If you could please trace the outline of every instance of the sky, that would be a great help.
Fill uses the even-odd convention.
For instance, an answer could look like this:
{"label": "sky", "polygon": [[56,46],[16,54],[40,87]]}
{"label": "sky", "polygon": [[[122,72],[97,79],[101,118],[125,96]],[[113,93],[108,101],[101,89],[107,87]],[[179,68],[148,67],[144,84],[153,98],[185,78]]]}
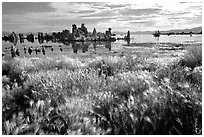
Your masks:
{"label": "sky", "polygon": [[172,29],[182,29],[191,28],[195,27],[202,26],[202,4],[201,0],[176,0],[178,1],[170,0],[165,0],[161,1],[153,0],[136,0],[132,2],[128,1],[123,2],[118,1],[107,2],[2,2],[2,31],[14,32],[46,32],[61,31],[65,29],[71,30],[72,24],[76,24],[79,28],[83,22],[87,28],[89,32],[93,32],[94,26],[97,31],[103,32],[107,30],[108,28],[112,28],[112,32],[127,32],[128,30],[132,32],[139,31],[169,30]]}

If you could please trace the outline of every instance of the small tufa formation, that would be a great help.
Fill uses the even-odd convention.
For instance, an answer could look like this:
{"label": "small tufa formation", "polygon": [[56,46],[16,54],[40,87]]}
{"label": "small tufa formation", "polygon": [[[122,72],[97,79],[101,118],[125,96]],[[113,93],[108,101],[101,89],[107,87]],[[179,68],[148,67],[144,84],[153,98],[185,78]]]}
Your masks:
{"label": "small tufa formation", "polygon": [[93,36],[96,37],[97,36],[97,32],[95,28],[94,28],[93,32]]}
{"label": "small tufa formation", "polygon": [[30,34],[28,34],[26,38],[29,42],[34,43],[34,36],[31,32]]}
{"label": "small tufa formation", "polygon": [[73,39],[75,39],[80,37],[81,38],[85,36],[87,36],[88,32],[87,29],[83,23],[81,27],[83,28],[77,28],[77,27],[74,23],[72,26],[72,33]]}
{"label": "small tufa formation", "polygon": [[130,31],[128,31],[127,34],[127,39],[130,39]]}
{"label": "small tufa formation", "polygon": [[84,32],[85,36],[87,36],[88,32],[87,28],[85,26],[83,22],[81,25],[81,29],[80,27],[79,29]]}
{"label": "small tufa formation", "polygon": [[38,32],[38,40],[40,44],[43,43],[44,39],[43,33],[42,32]]}
{"label": "small tufa formation", "polygon": [[158,37],[159,38],[161,34],[159,30],[157,32],[156,30],[154,34],[153,32],[154,37]]}
{"label": "small tufa formation", "polygon": [[74,33],[77,28],[77,27],[74,23],[72,26],[72,33]]}
{"label": "small tufa formation", "polygon": [[105,32],[105,33],[107,37],[111,37],[111,28],[110,28],[106,31]]}
{"label": "small tufa formation", "polygon": [[17,44],[18,38],[15,32],[12,32],[11,34],[7,36],[3,36],[2,39],[6,41],[10,41],[11,42],[15,45]]}
{"label": "small tufa formation", "polygon": [[18,41],[18,38],[16,33],[14,32],[13,31],[11,35],[13,39],[13,44],[16,45]]}
{"label": "small tufa formation", "polygon": [[19,35],[20,43],[24,43],[24,38],[23,34],[19,33]]}
{"label": "small tufa formation", "polygon": [[130,40],[130,31],[128,31],[127,34],[128,35],[123,38],[128,41]]}
{"label": "small tufa formation", "polygon": [[159,44],[159,38],[161,34],[162,33],[158,30],[159,31],[155,31],[153,34],[153,35],[156,39],[156,45]]}

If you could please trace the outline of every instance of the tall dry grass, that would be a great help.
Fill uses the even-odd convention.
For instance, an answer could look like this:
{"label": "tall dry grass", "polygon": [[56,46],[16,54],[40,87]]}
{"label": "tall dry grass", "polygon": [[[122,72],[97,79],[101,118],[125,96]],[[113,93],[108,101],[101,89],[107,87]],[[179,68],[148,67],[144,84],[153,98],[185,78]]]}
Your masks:
{"label": "tall dry grass", "polygon": [[193,45],[194,46],[191,46],[187,48],[187,52],[185,53],[183,57],[180,61],[180,65],[190,67],[192,69],[198,66],[201,66],[202,64],[202,45],[197,46]]}
{"label": "tall dry grass", "polygon": [[[48,135],[53,134],[63,135],[72,134],[100,134],[105,135],[109,134],[118,135],[154,134],[156,135],[160,134],[164,135],[169,134],[186,134],[190,135],[197,134],[202,134],[202,88],[201,83],[194,83],[188,80],[188,76],[193,72],[175,63],[166,66],[162,66],[155,64],[149,64],[143,60],[132,56],[116,57],[100,57],[83,63],[77,60],[65,57],[55,58],[16,59],[10,63],[4,62],[8,67],[8,75],[5,75],[5,80],[9,82],[12,76],[14,85],[17,79],[22,79],[22,85],[15,86],[11,89],[3,88],[2,105],[2,134],[44,134]],[[114,75],[106,77],[100,76],[98,70],[103,63],[109,66]]]}

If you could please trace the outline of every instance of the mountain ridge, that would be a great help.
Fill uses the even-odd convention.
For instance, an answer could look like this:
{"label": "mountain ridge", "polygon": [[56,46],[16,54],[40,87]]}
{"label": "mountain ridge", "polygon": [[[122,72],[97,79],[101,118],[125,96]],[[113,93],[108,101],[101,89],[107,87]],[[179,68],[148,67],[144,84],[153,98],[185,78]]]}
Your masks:
{"label": "mountain ridge", "polygon": [[[202,31],[202,26],[198,26],[200,27],[195,27],[188,29],[178,29],[164,30],[160,30],[161,33],[167,33],[172,32],[177,33],[178,32],[182,32],[186,33],[191,31],[196,33],[200,33],[198,32]],[[152,34],[156,31],[136,31],[134,32],[129,32],[132,34]],[[115,31],[114,33],[119,34],[117,35],[123,34],[127,34],[123,32],[119,32]]]}

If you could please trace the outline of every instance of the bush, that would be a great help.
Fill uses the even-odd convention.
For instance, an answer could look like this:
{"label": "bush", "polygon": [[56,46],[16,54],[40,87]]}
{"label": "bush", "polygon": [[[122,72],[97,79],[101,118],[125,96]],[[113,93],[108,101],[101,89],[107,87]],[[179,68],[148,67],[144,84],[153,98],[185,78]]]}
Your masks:
{"label": "bush", "polygon": [[114,73],[112,74],[119,72],[117,71],[121,71],[125,69],[127,63],[126,62],[124,58],[117,57],[113,57],[112,56],[108,57],[99,57],[89,62],[88,63],[88,68],[93,68],[93,69],[98,71],[99,70],[102,68],[102,65],[105,65],[109,67],[111,72],[112,73]]}
{"label": "bush", "polygon": [[102,81],[96,74],[96,72],[92,71],[86,71],[86,69],[78,69],[78,71],[62,70],[57,70],[41,71],[36,73],[32,73],[28,75],[28,79],[26,83],[24,84],[29,85],[33,85],[36,92],[41,96],[43,96],[50,99],[54,98],[60,94],[62,94],[66,97],[79,96],[86,94],[93,94],[90,92],[97,90],[102,82]]}
{"label": "bush", "polygon": [[199,69],[202,67],[195,67],[193,71],[189,68],[185,66],[181,66],[179,62],[175,61],[176,62],[172,62],[172,63],[165,66],[161,67],[154,72],[152,73],[154,77],[154,81],[157,82],[159,83],[157,84],[162,84],[163,81],[168,81],[172,88],[175,89],[181,90],[184,88],[188,87],[195,88],[196,91],[200,91],[202,88],[201,84],[202,82],[202,69]]}
{"label": "bush", "polygon": [[202,45],[198,45],[200,46],[190,46],[187,50],[187,51],[184,55],[184,57],[180,60],[180,64],[181,66],[185,66],[190,67],[193,71],[193,67],[194,68],[198,66],[201,66],[202,64]]}
{"label": "bush", "polygon": [[76,134],[80,135],[85,134],[83,135],[90,134],[101,134],[103,133],[100,128],[96,129],[90,122],[90,121],[87,117],[86,119],[87,114],[85,111],[81,110],[78,107],[79,112],[76,111],[76,110],[78,106],[76,106],[72,108],[70,107],[70,103],[68,104],[62,104],[57,106],[53,106],[52,104],[52,100],[47,99],[49,100],[39,100],[35,102],[32,99],[29,103],[29,107],[25,110],[27,111],[19,111],[18,113],[14,113],[11,118],[2,122],[2,131],[3,135],[54,135],[69,135]]}
{"label": "bush", "polygon": [[32,100],[37,99],[33,93],[31,87],[24,89],[17,87],[17,88],[10,90],[3,90],[2,99],[2,117],[3,120],[7,120],[11,118],[12,115],[19,112],[20,111],[25,111],[25,109],[29,107],[29,101]]}
{"label": "bush", "polygon": [[[123,94],[124,93],[128,93],[128,97],[127,95],[126,98],[121,97],[122,91],[118,92],[119,94],[112,89],[112,93],[107,92],[103,94],[104,97],[99,98],[93,106],[93,113],[96,117],[96,124],[107,132],[107,134],[111,134],[116,135],[121,134],[125,135],[134,134],[153,134],[157,135],[164,134],[162,135],[173,134],[185,134],[189,135],[196,134],[202,134],[202,109],[201,92],[197,91],[195,93],[194,89],[189,88],[187,89],[183,89],[182,91],[174,90],[168,82],[162,81],[164,82],[159,85],[150,84],[151,87],[145,88],[145,83],[144,86],[137,86],[137,95],[133,92],[131,92],[133,88],[126,88],[129,86],[122,88],[120,85],[120,90],[124,90]],[[135,81],[135,84],[142,85],[139,81]]]}
{"label": "bush", "polygon": [[25,71],[21,68],[20,69],[20,65],[18,61],[14,60],[11,60],[7,61],[3,61],[2,66],[2,76],[3,74],[5,78],[5,76],[10,80],[6,82],[8,83],[7,84],[11,87],[9,88],[13,88],[13,85],[16,84],[18,85],[16,86],[23,86],[23,84],[27,79],[27,72]]}
{"label": "bush", "polygon": [[[44,59],[22,59],[16,58],[12,63],[2,62],[7,67],[3,68],[9,72],[3,77],[3,82],[4,86],[12,81],[16,84],[16,79],[22,79],[21,84],[15,86],[11,89],[3,88],[2,93],[2,130],[3,134],[47,134],[45,135],[56,134],[62,135],[69,134],[101,134],[105,135],[110,134],[123,134],[127,135],[144,134],[163,134],[202,134],[202,71],[201,67],[196,67],[192,72],[187,66],[182,66],[177,62],[167,65],[161,66],[156,63],[149,63],[140,58],[126,55],[122,57],[101,57],[82,63],[80,61],[65,57]],[[98,69],[102,69],[104,64],[108,66],[114,75],[107,77],[99,76]],[[26,75],[23,74],[26,70]]]}
{"label": "bush", "polygon": [[[3,134],[9,134],[13,135],[24,134],[32,134],[36,135],[49,133],[54,134],[58,133],[59,134],[63,134],[65,133],[69,123],[67,123],[66,119],[62,116],[57,113],[56,109],[52,108],[49,100],[48,102],[39,100],[39,101],[35,103],[31,101],[30,102],[30,107],[26,109],[26,112],[20,112],[15,115],[10,119],[6,121],[3,122]],[[60,126],[61,127],[56,127],[56,124],[57,123],[60,125]]]}
{"label": "bush", "polygon": [[18,62],[20,68],[30,73],[33,72],[37,72],[43,70],[58,70],[63,69],[74,70],[82,67],[83,65],[84,64],[79,61],[65,56],[61,56],[57,57],[53,57],[37,58],[16,58],[16,61],[14,62]]}
{"label": "bush", "polygon": [[87,63],[88,64],[87,68],[92,68],[97,71],[99,70],[99,71],[101,70],[103,65],[106,65],[109,69],[111,75],[115,75],[115,74],[124,72],[129,71],[134,71],[139,70],[143,67],[140,65],[144,64],[144,59],[138,58],[140,57],[135,57],[131,55],[125,55],[121,57],[116,56],[100,57],[98,57]]}

